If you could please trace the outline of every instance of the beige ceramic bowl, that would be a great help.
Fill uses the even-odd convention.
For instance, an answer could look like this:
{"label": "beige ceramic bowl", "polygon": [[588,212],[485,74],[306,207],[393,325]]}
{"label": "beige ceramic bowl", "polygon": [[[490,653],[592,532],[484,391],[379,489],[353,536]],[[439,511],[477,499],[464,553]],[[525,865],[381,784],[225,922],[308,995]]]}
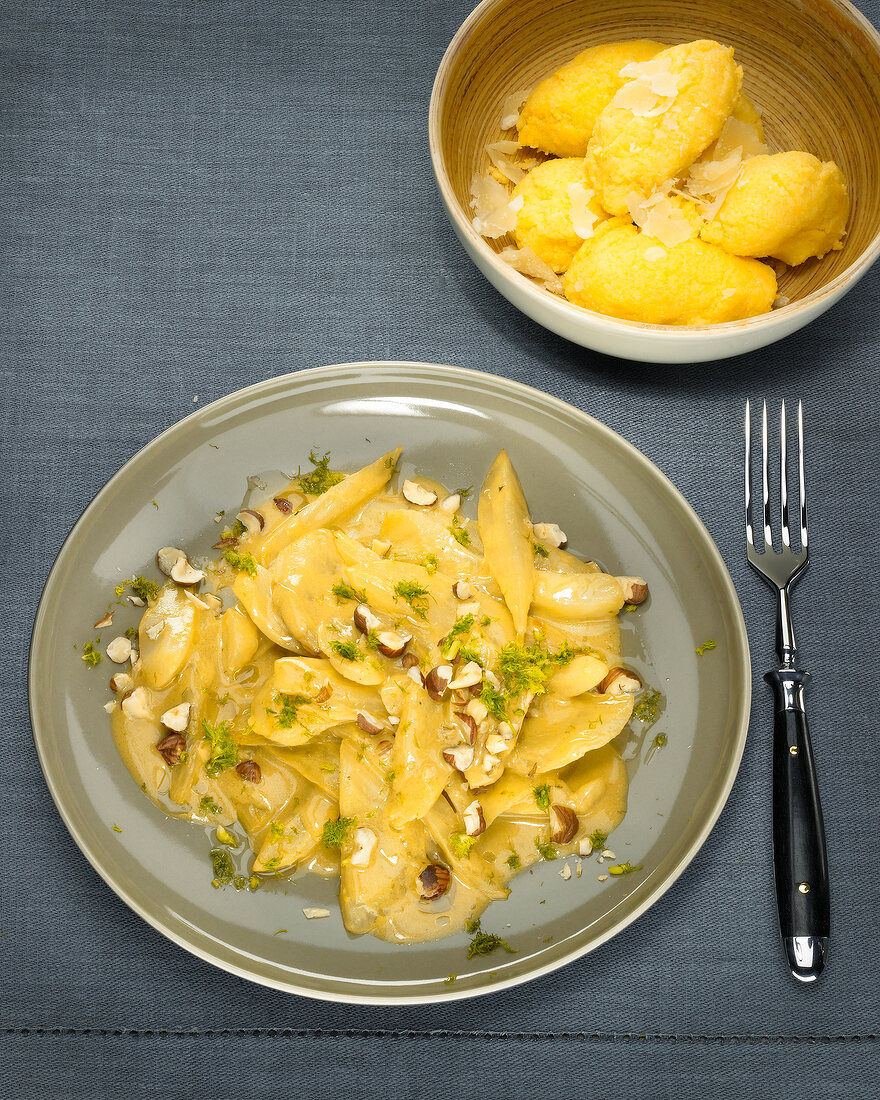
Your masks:
{"label": "beige ceramic bowl", "polygon": [[[456,233],[483,274],[517,308],[550,330],[580,345],[623,358],[662,363],[706,361],[741,354],[783,338],[824,312],[865,274],[880,252],[880,35],[847,0],[742,0],[735,4],[714,0],[630,0],[613,6],[598,0],[483,0],[459,29],[445,53],[434,84],[428,123],[432,163],[442,198]],[[486,144],[511,134],[500,131],[501,103],[512,90],[531,87],[584,48],[604,42],[646,37],[670,43],[709,37],[732,46],[745,71],[744,90],[762,111],[771,150],[801,149],[838,163],[847,177],[853,207],[843,250],[791,270],[780,279],[780,291],[791,303],[768,314],[743,321],[691,327],[649,325],[614,319],[570,304],[510,269],[496,254],[510,238],[489,243],[471,226],[470,185],[474,172],[487,169]]]}

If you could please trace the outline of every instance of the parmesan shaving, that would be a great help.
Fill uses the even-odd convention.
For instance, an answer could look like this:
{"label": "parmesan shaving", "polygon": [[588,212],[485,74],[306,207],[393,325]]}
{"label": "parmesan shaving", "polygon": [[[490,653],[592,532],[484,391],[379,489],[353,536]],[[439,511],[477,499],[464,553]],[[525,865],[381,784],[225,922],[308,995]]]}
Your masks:
{"label": "parmesan shaving", "polygon": [[629,110],[637,117],[652,118],[664,113],[672,106],[678,93],[680,85],[680,77],[669,70],[667,58],[658,57],[643,63],[629,63],[622,68],[619,75],[628,81],[619,89],[611,103],[613,107]]}
{"label": "parmesan shaving", "polygon": [[736,148],[740,148],[743,161],[755,155],[767,154],[769,150],[768,146],[758,137],[758,133],[753,126],[731,116],[726,121],[718,138],[715,143],[713,154],[713,159],[722,159],[731,153]]}
{"label": "parmesan shaving", "polygon": [[511,161],[510,156],[518,150],[519,146],[516,141],[508,140],[502,140],[486,146],[485,150],[491,162],[502,175],[516,185],[524,178],[525,172]]}
{"label": "parmesan shaving", "polygon": [[499,254],[499,258],[518,272],[539,282],[549,292],[559,295],[563,293],[562,282],[558,275],[529,247],[521,248],[507,247]]}
{"label": "parmesan shaving", "polygon": [[502,130],[513,129],[517,124],[522,107],[526,100],[529,94],[527,90],[518,90],[508,95],[504,100],[502,104],[500,126]]}
{"label": "parmesan shaving", "polygon": [[475,173],[471,185],[471,206],[475,213],[472,222],[473,227],[480,235],[490,238],[496,238],[514,230],[516,225],[516,213],[509,206],[509,192],[505,186],[487,176]]}
{"label": "parmesan shaving", "polygon": [[671,200],[669,193],[673,180],[663,182],[656,191],[646,198],[634,191],[629,193],[626,200],[628,209],[634,223],[642,230],[645,235],[653,237],[668,248],[684,242],[693,236],[693,230],[683,211]]}
{"label": "parmesan shaving", "polygon": [[790,300],[785,294],[777,294],[771,308],[774,309],[779,309],[789,304]]}
{"label": "parmesan shaving", "polygon": [[510,199],[508,204],[511,211],[517,212],[522,209],[524,202],[524,198],[521,194]]}
{"label": "parmesan shaving", "polygon": [[594,227],[599,218],[590,208],[589,203],[593,199],[595,192],[578,183],[569,184],[567,189],[570,206],[570,214],[574,232],[583,239],[594,237]]}

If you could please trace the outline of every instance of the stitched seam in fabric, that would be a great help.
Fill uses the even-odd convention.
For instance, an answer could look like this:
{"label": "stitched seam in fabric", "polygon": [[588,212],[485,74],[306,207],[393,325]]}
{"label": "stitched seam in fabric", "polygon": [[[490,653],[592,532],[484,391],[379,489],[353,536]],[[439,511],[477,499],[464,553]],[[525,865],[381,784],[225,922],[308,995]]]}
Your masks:
{"label": "stitched seam in fabric", "polygon": [[172,1029],[34,1028],[0,1028],[0,1033],[7,1035],[64,1037],[69,1036],[167,1038],[225,1038],[229,1037],[280,1038],[319,1038],[462,1039],[536,1041],[570,1041],[739,1043],[756,1044],[779,1043],[835,1043],[876,1041],[879,1037],[874,1034],[800,1036],[794,1035],[705,1035],[650,1033],[537,1033],[477,1032],[438,1030],[426,1031],[404,1030],[318,1029],[220,1029],[194,1030]]}

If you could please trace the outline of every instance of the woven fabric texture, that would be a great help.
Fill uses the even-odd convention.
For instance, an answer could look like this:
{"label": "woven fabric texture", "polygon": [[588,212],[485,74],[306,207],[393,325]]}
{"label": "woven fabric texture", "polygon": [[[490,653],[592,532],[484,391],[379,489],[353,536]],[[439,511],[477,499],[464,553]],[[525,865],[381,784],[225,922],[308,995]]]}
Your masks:
{"label": "woven fabric texture", "polygon": [[[559,1096],[872,1097],[880,1093],[877,1052],[880,787],[876,764],[877,649],[872,596],[877,533],[880,282],[875,272],[806,330],[769,349],[726,363],[662,368],[621,362],[575,347],[532,324],[490,288],[464,254],[441,211],[426,147],[427,108],[433,76],[446,45],[471,6],[468,0],[332,0],[306,5],[283,0],[109,0],[2,3],[0,95],[3,107],[0,461],[5,577],[0,603],[7,645],[0,667],[5,753],[0,815],[7,856],[0,905],[4,1094],[13,1097],[272,1095],[511,1098],[548,1090]],[[66,533],[107,478],[154,436],[201,404],[260,379],[325,363],[407,358],[473,367],[535,385],[604,421],[649,456],[685,495],[714,536],[736,583],[750,633],[755,674],[753,720],[741,770],[721,820],[692,865],[661,902],[612,941],[566,969],[520,988],[448,1006],[380,1009],[320,1003],[272,992],[224,974],[165,940],[125,907],[82,858],[55,810],[37,763],[27,714],[26,665],[31,626],[43,584]],[[813,567],[797,593],[798,632],[814,682],[809,703],[827,831],[833,894],[833,954],[820,984],[801,988],[786,973],[777,932],[770,849],[770,695],[759,676],[772,662],[772,604],[743,555],[740,513],[740,422],[744,398],[802,397],[808,424]],[[861,0],[867,17],[880,22],[880,0]]]}

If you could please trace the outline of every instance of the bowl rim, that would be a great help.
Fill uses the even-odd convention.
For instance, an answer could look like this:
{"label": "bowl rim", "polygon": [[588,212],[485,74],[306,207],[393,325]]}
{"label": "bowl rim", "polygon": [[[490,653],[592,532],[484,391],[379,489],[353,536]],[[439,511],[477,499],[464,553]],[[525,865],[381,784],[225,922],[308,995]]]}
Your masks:
{"label": "bowl rim", "polygon": [[[740,320],[698,325],[666,325],[615,318],[577,305],[545,290],[504,263],[463,214],[444,164],[440,123],[441,96],[457,53],[474,29],[490,11],[509,0],[482,0],[460,25],[444,52],[433,83],[428,116],[428,136],[433,173],[447,213],[463,243],[479,252],[481,259],[490,265],[494,275],[513,291],[523,294],[539,309],[543,309],[559,323],[578,320],[600,332],[645,336],[671,343],[685,338],[704,343],[739,333],[761,333],[768,335],[781,328],[780,338],[792,330],[792,320],[802,314],[804,324],[823,311],[860,280],[880,256],[880,229],[855,261],[826,285],[803,298],[767,313]],[[861,11],[848,0],[829,0],[850,22],[858,27],[872,44],[880,62],[880,33]]]}

